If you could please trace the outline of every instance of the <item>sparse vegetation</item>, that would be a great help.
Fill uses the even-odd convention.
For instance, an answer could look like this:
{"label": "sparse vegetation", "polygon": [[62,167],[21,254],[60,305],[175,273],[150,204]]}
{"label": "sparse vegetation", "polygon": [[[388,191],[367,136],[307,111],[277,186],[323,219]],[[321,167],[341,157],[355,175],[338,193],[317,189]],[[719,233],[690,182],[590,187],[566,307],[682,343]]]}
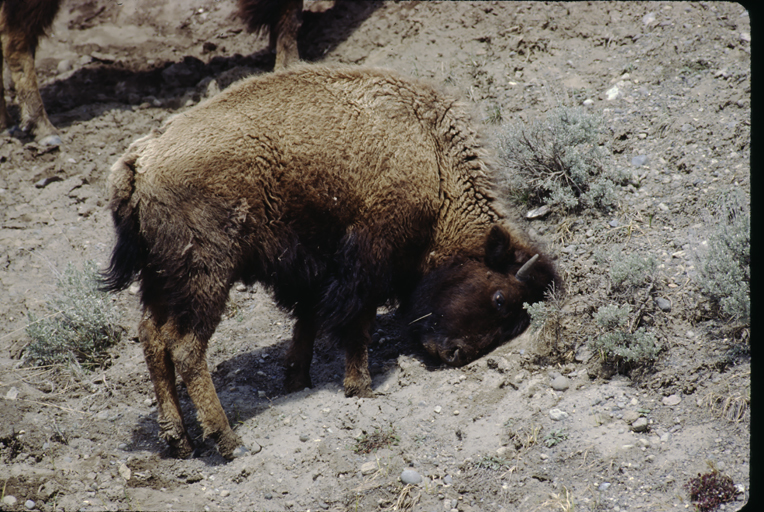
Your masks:
{"label": "sparse vegetation", "polygon": [[87,368],[102,365],[107,358],[106,350],[120,339],[121,329],[118,323],[118,310],[107,293],[100,290],[97,278],[98,268],[95,262],[88,260],[80,271],[70,263],[57,281],[58,294],[48,302],[47,307],[52,314],[39,319],[30,313],[28,317],[29,321],[26,331],[33,341],[26,347],[25,354],[27,360],[35,365],[77,363]]}
{"label": "sparse vegetation", "polygon": [[620,369],[633,367],[649,363],[655,360],[660,349],[657,340],[653,334],[640,327],[634,332],[630,332],[628,328],[631,308],[627,303],[621,306],[611,305],[600,307],[594,315],[595,322],[601,329],[601,334],[590,341],[590,347],[598,353],[603,361],[613,363]]}
{"label": "sparse vegetation", "polygon": [[392,425],[388,429],[376,429],[372,434],[363,433],[358,439],[354,449],[356,453],[367,454],[382,448],[385,448],[392,445],[396,445],[400,442],[400,438]]}
{"label": "sparse vegetation", "polygon": [[731,478],[720,473],[715,468],[710,472],[703,475],[699,474],[684,485],[690,494],[690,499],[700,512],[707,512],[715,509],[721,504],[734,500],[737,490]]}
{"label": "sparse vegetation", "polygon": [[748,199],[743,193],[735,188],[720,195],[710,206],[712,220],[709,224],[714,226],[709,236],[706,249],[699,256],[698,268],[700,289],[717,306],[719,317],[746,326],[750,324],[750,211]]}
{"label": "sparse vegetation", "polygon": [[543,440],[545,445],[550,448],[568,439],[568,433],[563,429],[555,429],[545,435]]}
{"label": "sparse vegetation", "polygon": [[506,124],[500,129],[497,142],[499,158],[505,170],[505,184],[510,195],[517,201],[535,205],[545,204],[569,211],[591,208],[608,210],[616,205],[617,197],[616,186],[625,184],[628,174],[610,165],[608,151],[599,142],[601,131],[599,119],[580,108],[559,107],[549,113],[546,122],[535,121],[528,126],[521,124]]}

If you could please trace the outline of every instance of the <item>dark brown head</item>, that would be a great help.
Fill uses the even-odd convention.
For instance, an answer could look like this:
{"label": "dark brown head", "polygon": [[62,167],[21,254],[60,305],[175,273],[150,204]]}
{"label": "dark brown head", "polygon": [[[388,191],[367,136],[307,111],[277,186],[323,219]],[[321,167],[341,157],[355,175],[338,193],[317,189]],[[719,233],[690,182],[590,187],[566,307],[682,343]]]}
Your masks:
{"label": "dark brown head", "polygon": [[543,300],[545,291],[558,278],[550,260],[522,242],[513,240],[506,229],[495,224],[485,239],[483,257],[456,257],[427,274],[417,286],[409,300],[403,304],[402,313],[412,335],[420,340],[428,352],[452,366],[464,365],[483,355],[496,346],[522,333],[529,323],[529,317],[523,306],[524,302],[533,303]]}

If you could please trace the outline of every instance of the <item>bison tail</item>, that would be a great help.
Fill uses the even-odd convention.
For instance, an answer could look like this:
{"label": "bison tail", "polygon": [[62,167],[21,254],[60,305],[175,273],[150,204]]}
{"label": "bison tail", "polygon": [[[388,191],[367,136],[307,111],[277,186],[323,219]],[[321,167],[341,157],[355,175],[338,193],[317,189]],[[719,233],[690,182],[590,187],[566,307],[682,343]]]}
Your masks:
{"label": "bison tail", "polygon": [[284,0],[238,0],[239,9],[238,14],[246,23],[250,31],[257,32],[274,25],[280,19],[282,12]]}
{"label": "bison tail", "polygon": [[109,267],[101,273],[101,290],[114,292],[123,290],[129,286],[137,274],[141,271],[145,264],[146,244],[140,233],[140,225],[138,208],[139,202],[135,192],[136,162],[146,144],[151,139],[157,134],[152,134],[132,144],[126,153],[112,167],[108,180],[108,186],[110,198],[109,207],[111,211],[116,233],[116,241],[111,257]]}

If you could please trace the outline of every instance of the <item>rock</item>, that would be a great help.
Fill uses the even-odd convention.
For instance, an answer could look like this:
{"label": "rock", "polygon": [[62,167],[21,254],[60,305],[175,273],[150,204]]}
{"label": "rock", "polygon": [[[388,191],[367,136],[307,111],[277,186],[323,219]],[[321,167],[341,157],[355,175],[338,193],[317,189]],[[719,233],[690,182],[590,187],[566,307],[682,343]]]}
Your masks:
{"label": "rock", "polygon": [[631,430],[635,432],[645,432],[648,428],[648,421],[645,417],[640,417],[631,424]]}
{"label": "rock", "polygon": [[360,470],[362,475],[365,476],[375,473],[378,469],[378,465],[376,461],[369,461],[362,464]]}
{"label": "rock", "polygon": [[648,156],[646,155],[636,155],[638,156],[634,156],[631,160],[631,165],[635,167],[640,167],[647,164],[648,162]]}
{"label": "rock", "polygon": [[616,99],[617,98],[621,95],[621,92],[618,86],[613,86],[613,87],[605,92],[605,94],[607,101],[611,101]]}
{"label": "rock", "polygon": [[741,32],[740,35],[740,40],[746,42],[751,42],[751,34],[748,32]]}
{"label": "rock", "polygon": [[607,482],[603,482],[598,486],[598,490],[602,492],[602,491],[606,491],[611,485],[611,483]]}
{"label": "rock", "polygon": [[681,402],[681,398],[676,394],[671,395],[663,398],[662,401],[663,405],[672,407],[677,405]]}
{"label": "rock", "polygon": [[130,480],[131,476],[131,471],[129,467],[128,468],[126,464],[123,463],[119,464],[118,471],[121,477],[125,479],[126,481]]}
{"label": "rock", "polygon": [[559,421],[568,418],[568,413],[561,410],[557,408],[554,408],[549,411],[549,415],[551,419],[555,421]]}
{"label": "rock", "polygon": [[655,297],[654,301],[658,308],[662,310],[662,311],[669,312],[671,311],[671,304],[668,300],[661,297]]}
{"label": "rock", "polygon": [[10,508],[15,506],[18,500],[14,496],[10,495],[3,496],[2,503]]}
{"label": "rock", "polygon": [[526,219],[533,219],[540,218],[548,214],[551,210],[546,204],[540,207],[532,210],[526,213]]}
{"label": "rock", "polygon": [[631,410],[627,411],[623,414],[623,419],[627,424],[631,424],[635,422],[641,416],[638,412]]}
{"label": "rock", "polygon": [[444,484],[447,485],[452,485],[453,483],[453,479],[451,475],[446,475],[443,479]]}
{"label": "rock", "polygon": [[562,375],[559,375],[552,379],[551,386],[554,390],[559,391],[563,391],[567,390],[570,386],[570,382],[568,378]]}
{"label": "rock", "polygon": [[643,25],[648,26],[651,24],[655,23],[656,19],[656,16],[654,12],[650,12],[642,17],[642,21]]}
{"label": "rock", "polygon": [[36,503],[32,500],[26,500],[25,504],[24,504],[26,509],[27,508],[28,510],[32,510],[36,507]]}
{"label": "rock", "polygon": [[228,490],[223,490],[220,492],[220,496],[224,498],[229,496],[230,495],[230,491]]}
{"label": "rock", "polygon": [[19,392],[17,388],[15,387],[11,387],[7,392],[5,396],[6,400],[15,400],[18,396]]}
{"label": "rock", "polygon": [[438,414],[440,414],[442,410],[442,408],[441,406],[437,406],[434,408],[434,412]]}
{"label": "rock", "polygon": [[587,99],[583,101],[583,105],[586,107],[591,107],[594,103],[592,99]]}
{"label": "rock", "polygon": [[405,484],[415,485],[421,482],[422,478],[420,474],[416,471],[411,469],[406,469],[402,471],[400,476],[400,480]]}
{"label": "rock", "polygon": [[300,441],[305,442],[307,442],[310,438],[311,437],[307,434],[301,434],[299,437]]}

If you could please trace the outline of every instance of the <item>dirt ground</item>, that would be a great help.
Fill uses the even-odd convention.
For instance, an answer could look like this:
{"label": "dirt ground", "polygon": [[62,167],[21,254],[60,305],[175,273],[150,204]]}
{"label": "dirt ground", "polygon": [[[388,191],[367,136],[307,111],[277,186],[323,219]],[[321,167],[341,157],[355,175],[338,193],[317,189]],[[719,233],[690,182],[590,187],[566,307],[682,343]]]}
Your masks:
{"label": "dirt ground", "polygon": [[[750,194],[751,34],[749,16],[739,4],[715,2],[563,3],[509,2],[309,2],[299,42],[303,60],[381,66],[422,78],[465,98],[489,139],[499,111],[503,122],[528,122],[561,105],[583,105],[600,114],[611,136],[613,164],[630,171],[632,184],[621,189],[618,209],[607,215],[592,211],[527,220],[517,211],[517,223],[555,254],[568,291],[566,310],[579,326],[566,341],[577,356],[553,359],[530,332],[463,368],[445,368],[401,337],[393,313],[380,310],[370,360],[376,399],[345,398],[342,389],[343,354],[319,341],[313,367],[313,389],[291,394],[284,392],[282,358],[293,322],[262,288],[234,288],[227,316],[213,338],[208,355],[220,399],[237,433],[262,445],[262,451],[227,463],[208,442],[197,459],[174,460],[158,438],[155,398],[135,332],[140,312],[137,298],[127,291],[116,297],[126,332],[106,368],[85,374],[70,368],[39,368],[23,365],[28,313],[46,316],[46,303],[56,292],[56,277],[69,264],[92,260],[105,267],[113,240],[111,220],[105,209],[105,178],[111,165],[133,140],[243,76],[267,72],[273,62],[264,37],[247,33],[234,14],[234,0],[65,0],[50,37],[41,42],[36,61],[45,105],[64,142],[59,150],[44,151],[31,142],[0,134],[0,464],[1,510],[258,510],[659,511],[693,509],[684,483],[713,466],[733,479],[741,493],[723,510],[737,510],[749,500],[750,412],[731,422],[716,405],[745,393],[751,376],[750,356],[719,322],[709,318],[697,285],[696,254],[710,232],[704,204],[724,189],[739,188]],[[645,303],[662,350],[656,364],[638,375],[604,375],[597,357],[582,350],[591,331],[593,306],[604,298],[604,268],[594,256],[601,249],[651,254],[660,262],[653,296],[669,301],[670,311]],[[394,442],[367,454],[357,451],[359,438],[394,433]],[[201,436],[192,405],[180,384],[182,402],[193,436]],[[414,470],[423,480],[409,485],[399,480],[404,469]],[[567,377],[567,391],[550,387],[556,373]],[[645,429],[636,433],[629,422],[645,417]],[[553,408],[568,415],[553,421]]]}

